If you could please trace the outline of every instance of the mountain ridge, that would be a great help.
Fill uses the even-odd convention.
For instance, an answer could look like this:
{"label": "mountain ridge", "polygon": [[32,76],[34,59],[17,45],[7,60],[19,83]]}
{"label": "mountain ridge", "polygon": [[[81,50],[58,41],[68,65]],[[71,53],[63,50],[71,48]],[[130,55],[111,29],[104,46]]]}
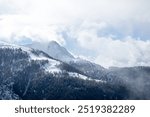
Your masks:
{"label": "mountain ridge", "polygon": [[82,60],[80,59],[67,62],[53,58],[48,54],[40,50],[12,44],[0,42],[0,81],[1,79],[0,86],[0,99],[60,99],[118,99],[150,99],[150,93],[148,93],[150,88],[150,67],[134,67],[124,68],[106,69],[99,65],[93,63],[89,61]]}

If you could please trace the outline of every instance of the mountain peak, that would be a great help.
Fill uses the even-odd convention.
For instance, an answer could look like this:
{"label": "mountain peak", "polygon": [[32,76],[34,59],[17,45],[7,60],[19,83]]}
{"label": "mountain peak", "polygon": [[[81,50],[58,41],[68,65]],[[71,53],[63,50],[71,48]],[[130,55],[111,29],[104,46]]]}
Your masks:
{"label": "mountain peak", "polygon": [[50,43],[49,41],[48,48],[47,49],[49,54],[53,57],[57,59],[65,61],[69,61],[74,59],[73,55],[70,55],[72,54],[68,52],[64,47],[60,45],[55,41],[51,41]]}
{"label": "mountain peak", "polygon": [[59,52],[62,48],[62,47],[58,42],[54,41],[50,41],[48,44],[47,48],[52,48],[52,47],[56,49],[59,49]]}
{"label": "mountain peak", "polygon": [[66,62],[74,60],[74,56],[70,53],[62,46],[57,42],[55,41],[51,41],[47,43],[42,42],[44,43],[40,42],[32,42],[32,44],[28,45],[27,46],[32,48],[41,50],[48,54],[50,56],[56,59],[60,60],[64,62],[64,61]]}
{"label": "mountain peak", "polygon": [[49,44],[51,44],[59,46],[61,46],[57,43],[59,42],[57,42],[53,40],[54,41],[50,41]]}

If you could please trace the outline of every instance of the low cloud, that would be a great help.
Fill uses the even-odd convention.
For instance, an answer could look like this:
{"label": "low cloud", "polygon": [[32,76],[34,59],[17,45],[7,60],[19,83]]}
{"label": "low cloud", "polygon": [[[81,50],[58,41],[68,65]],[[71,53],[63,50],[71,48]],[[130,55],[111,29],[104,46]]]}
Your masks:
{"label": "low cloud", "polygon": [[[85,51],[92,51],[96,56],[94,57],[94,61],[99,64],[105,67],[116,66],[120,67],[131,66],[145,66],[150,65],[149,58],[150,60],[150,42],[149,40],[145,41],[138,38],[134,38],[129,35],[121,38],[118,38],[110,33],[109,35],[99,35],[99,32],[106,30],[107,32],[107,27],[109,27],[109,25],[106,25],[108,24],[103,22],[96,25],[91,23],[90,24],[86,23],[86,25],[79,25],[77,29],[73,30],[71,34],[75,36],[73,37],[77,40],[81,47],[85,49]],[[87,28],[90,27],[89,29]]]}
{"label": "low cloud", "polygon": [[88,58],[92,58],[93,61],[106,67],[113,66],[131,66],[146,65],[150,65],[150,43],[149,39],[150,35],[150,17],[149,8],[150,0],[93,0],[41,0],[0,0],[0,40],[16,43],[24,43],[30,41],[41,41],[47,42],[53,40],[57,41],[63,45],[69,47],[69,50],[81,56],[88,56]]}
{"label": "low cloud", "polygon": [[1,16],[0,27],[0,40],[1,40],[14,43],[19,42],[20,42],[26,38],[32,39],[30,40],[33,41],[45,41],[45,42],[49,41],[54,40],[58,41],[62,43],[65,43],[64,39],[60,36],[62,35],[57,34],[57,30],[58,30],[57,26],[53,25],[50,25],[50,26],[46,23],[42,23],[40,19],[34,21],[34,19],[33,18],[26,15],[3,15],[5,16]]}

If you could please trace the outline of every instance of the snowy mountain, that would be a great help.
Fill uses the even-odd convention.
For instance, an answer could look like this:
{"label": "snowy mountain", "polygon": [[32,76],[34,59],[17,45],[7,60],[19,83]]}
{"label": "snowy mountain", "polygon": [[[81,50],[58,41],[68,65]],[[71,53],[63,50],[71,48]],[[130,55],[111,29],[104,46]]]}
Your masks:
{"label": "snowy mountain", "polygon": [[[100,80],[117,84],[118,83],[125,83],[131,84],[130,81],[135,78],[133,78],[133,74],[135,74],[135,77],[142,76],[139,74],[143,74],[143,70],[138,70],[137,67],[126,68],[129,69],[130,69],[128,72],[124,72],[125,70],[125,68],[117,68],[116,66],[116,69],[106,69],[103,67],[99,65],[89,61],[82,59],[73,57],[65,48],[61,46],[55,41],[51,41],[47,46],[48,49],[45,50],[46,53],[54,58],[55,58],[68,64],[77,69],[86,75],[86,76],[91,77],[91,78]],[[150,74],[145,74],[145,77],[144,74],[141,78],[145,79],[145,78],[149,77]],[[130,71],[131,70],[132,72],[132,69],[136,69],[138,72],[131,74]],[[56,53],[59,53],[60,57],[56,56],[55,52]],[[41,49],[37,47],[42,47],[40,46],[36,46],[36,49]],[[138,82],[139,81],[135,81],[134,83]],[[143,69],[145,68],[147,67],[143,67]],[[65,52],[63,51],[64,49],[65,51]],[[143,85],[143,82],[142,83]]]}
{"label": "snowy mountain", "polygon": [[78,59],[74,57],[65,49],[61,46],[55,42],[49,43],[47,47],[42,45],[44,49],[50,48],[51,53],[58,53],[58,50],[61,54],[61,56],[65,56],[71,60],[67,61],[64,61],[60,58],[55,58],[54,54],[51,58],[50,54],[46,53],[41,50],[33,48],[11,44],[4,42],[0,42],[0,99],[61,99],[150,99],[150,95],[149,91],[150,87],[150,67],[141,67],[120,68],[114,67],[116,68],[105,69],[101,66],[86,60]]}
{"label": "snowy mountain", "polygon": [[50,54],[49,55],[59,60],[61,60],[65,62],[65,61],[69,61],[74,60],[74,58],[65,48],[61,46],[55,41],[51,41],[50,43],[49,41],[48,48],[48,52],[46,52]]}
{"label": "snowy mountain", "polygon": [[[106,96],[107,93],[107,95],[122,90],[122,88],[118,87],[117,88],[113,88],[114,86],[109,84],[109,85],[101,80],[92,80],[95,79],[88,76],[81,71],[66,63],[60,61],[51,57],[47,54],[42,51],[29,48],[12,44],[5,43],[1,42],[0,45],[0,99],[110,99],[123,98],[121,94],[116,94],[115,96],[111,97]],[[92,91],[93,87],[95,90],[95,92]]]}
{"label": "snowy mountain", "polygon": [[51,41],[48,43],[32,42],[33,43],[29,45],[25,45],[28,47],[41,50],[43,51],[52,57],[56,59],[60,60],[64,62],[68,62],[73,60],[76,58],[72,57],[74,56],[70,54],[65,48],[61,46],[55,41]]}
{"label": "snowy mountain", "polygon": [[76,58],[71,54],[63,47],[60,45],[55,41],[52,41],[48,43],[49,44],[43,43],[33,42],[32,44],[28,45],[27,46],[32,48],[41,50],[48,54],[50,56],[56,59],[64,62],[72,66],[81,71],[88,76],[91,77],[94,75],[95,80],[96,79],[105,80],[107,79],[104,79],[105,74],[106,76],[106,72],[105,68],[99,65],[86,60],[84,60],[80,58]]}
{"label": "snowy mountain", "polygon": [[[75,74],[79,74],[79,76],[83,76],[84,77],[83,79],[88,79],[88,77],[83,75],[85,74],[81,72],[82,71],[77,70],[71,66],[65,63],[60,61],[61,60],[57,60],[57,58],[53,58],[47,54],[40,50],[37,50],[30,48],[22,46],[15,45],[13,44],[9,44],[5,42],[0,42],[0,49],[3,51],[7,50],[14,51],[14,52],[17,51],[21,52],[22,54],[26,54],[28,60],[31,61],[44,61],[47,63],[43,66],[41,67],[46,71],[54,73],[59,72],[57,73],[62,72],[69,70],[67,71],[71,73],[70,74],[74,72],[70,70],[73,69],[74,69],[75,72],[79,72]],[[67,67],[65,68],[71,68],[69,69],[65,69],[63,66]],[[55,42],[50,42],[53,43]],[[16,62],[15,59],[14,61]],[[56,42],[55,44],[57,44]],[[3,62],[2,64],[4,64]],[[67,54],[67,51],[66,52]],[[69,53],[68,54],[69,56]],[[2,56],[1,57],[2,59]]]}

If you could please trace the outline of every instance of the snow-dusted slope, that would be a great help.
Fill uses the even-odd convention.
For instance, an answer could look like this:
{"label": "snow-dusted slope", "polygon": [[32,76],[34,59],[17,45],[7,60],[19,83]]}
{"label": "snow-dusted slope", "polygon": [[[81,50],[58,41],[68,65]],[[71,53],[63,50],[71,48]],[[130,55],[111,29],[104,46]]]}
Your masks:
{"label": "snow-dusted slope", "polygon": [[[7,49],[5,48],[9,49],[8,48],[13,50],[14,49],[22,49],[20,50],[28,55],[28,57],[29,61],[33,60],[34,61],[46,61],[46,64],[40,66],[46,71],[44,72],[55,73],[60,73],[66,71],[71,76],[70,72],[71,74],[70,69],[76,69],[74,67],[70,66],[69,65],[62,62],[60,61],[63,61],[62,58],[54,58],[56,59],[52,58],[53,57],[62,57],[66,58],[65,57],[71,60],[75,60],[75,58],[64,48],[60,46],[57,42],[53,41],[48,44],[48,48],[50,49],[51,54],[53,54],[52,57],[51,57],[47,54],[42,51],[27,47],[23,46],[21,46],[17,45],[4,42],[1,41],[0,44],[0,48],[3,49]],[[90,76],[85,76],[84,72],[83,74],[82,74],[77,71],[79,70],[75,70],[74,74],[77,74],[78,74],[79,78],[83,79],[87,78],[86,79],[87,80],[91,78],[88,78]],[[69,69],[68,69],[69,71],[66,70],[66,68],[69,68],[71,68]],[[59,67],[61,66],[66,66],[64,67]],[[76,76],[78,75],[74,75]],[[63,65],[64,64],[66,65]]]}
{"label": "snow-dusted slope", "polygon": [[48,61],[46,65],[45,66],[41,66],[47,71],[52,72],[57,72],[61,70],[57,67],[60,63],[61,64],[62,63],[58,61],[53,59],[41,51],[32,49],[27,47],[15,45],[16,44],[11,44],[6,42],[0,41],[0,48],[3,49],[1,48],[6,49],[6,48],[9,49],[7,48],[12,49],[21,49],[22,51],[27,53],[29,57],[28,59],[31,61],[32,60],[36,60],[34,61],[38,60],[39,61],[46,60]]}
{"label": "snow-dusted slope", "polygon": [[43,51],[52,57],[59,60],[67,62],[70,61],[74,60],[74,58],[65,48],[61,46],[55,41],[51,41],[48,43],[46,43],[42,42],[44,43],[40,42],[42,43],[38,42],[33,42],[32,44],[28,45],[26,45],[26,46],[36,49],[42,50]]}
{"label": "snow-dusted slope", "polygon": [[48,45],[48,51],[49,55],[50,55],[55,58],[59,60],[66,61],[70,61],[74,59],[74,58],[65,48],[61,46],[55,41],[51,41]]}
{"label": "snow-dusted slope", "polygon": [[22,48],[25,50],[27,49],[28,50],[30,49],[23,46],[16,45],[11,43],[3,42],[5,41],[0,41],[0,48],[13,48],[11,49],[15,48],[13,49],[17,48],[15,49],[19,48],[17,49]]}
{"label": "snow-dusted slope", "polygon": [[41,50],[45,52],[50,56],[56,59],[64,62],[74,67],[79,70],[85,74],[90,77],[95,77],[95,79],[102,79],[103,75],[105,75],[105,69],[101,66],[86,60],[84,60],[80,58],[76,58],[69,53],[65,48],[60,45],[55,41],[52,41],[48,43],[44,43],[34,42],[30,45],[27,45],[27,46],[32,48]]}
{"label": "snow-dusted slope", "polygon": [[[39,87],[36,83],[37,82],[41,83],[40,84],[41,87],[41,84],[43,88],[47,88],[45,86],[46,79],[48,81],[52,79],[55,81],[55,77],[57,79],[67,79],[67,80],[71,79],[78,80],[91,81],[92,79],[73,67],[65,63],[51,57],[47,54],[42,51],[22,46],[11,44],[4,42],[0,42],[0,81],[1,79],[0,86],[0,99],[18,99],[27,95],[30,90],[34,90],[34,85],[36,84],[36,90],[42,90],[37,88]],[[101,82],[99,79],[99,81],[95,80],[97,82]],[[52,85],[50,81],[49,85]],[[17,92],[13,92],[14,89]],[[57,84],[57,80],[56,80],[56,84]],[[34,82],[35,84],[31,84]],[[58,85],[62,85],[60,84],[58,83]],[[43,82],[40,81],[42,80]]]}
{"label": "snow-dusted slope", "polygon": [[[99,65],[92,63],[92,62],[74,58],[66,62],[60,59],[60,60],[51,57],[43,51],[30,48],[7,43],[5,42],[0,42],[0,99],[150,99],[150,95],[149,91],[150,87],[150,67],[141,67],[125,68],[105,69]],[[53,42],[52,45],[56,45],[56,49],[53,50],[54,53],[58,48],[61,49],[57,43]]]}

